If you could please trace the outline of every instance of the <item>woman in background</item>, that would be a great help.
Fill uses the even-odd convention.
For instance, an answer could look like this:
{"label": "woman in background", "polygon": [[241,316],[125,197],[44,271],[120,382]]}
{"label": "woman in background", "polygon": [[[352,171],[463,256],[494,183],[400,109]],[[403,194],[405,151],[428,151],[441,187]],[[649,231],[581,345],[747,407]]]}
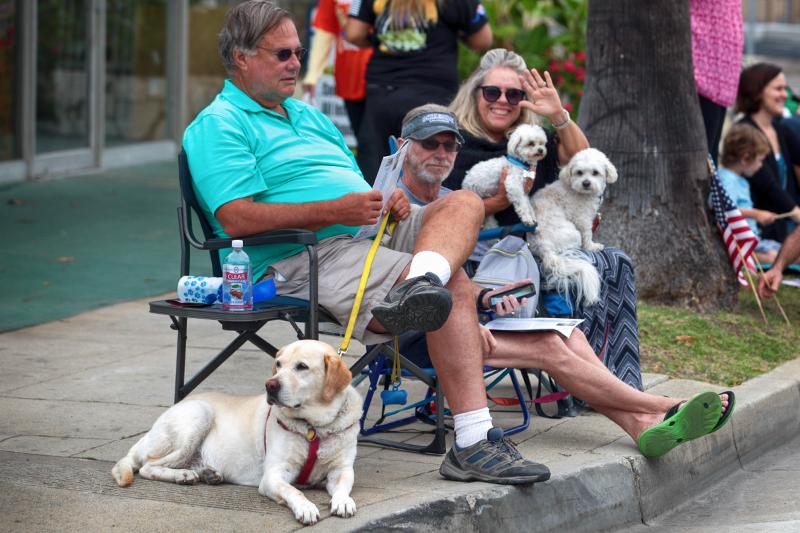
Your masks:
{"label": "woman in background", "polygon": [[[779,66],[768,63],[757,63],[746,68],[741,72],[736,104],[736,111],[746,114],[739,122],[749,124],[757,128],[766,136],[770,149],[760,170],[750,178],[750,186],[754,207],[780,214],[791,212],[800,202],[800,186],[797,179],[800,171],[800,140],[791,129],[781,122],[784,106],[787,99],[786,78]],[[762,228],[762,237],[782,242],[793,227],[794,222],[787,220],[779,220]]]}

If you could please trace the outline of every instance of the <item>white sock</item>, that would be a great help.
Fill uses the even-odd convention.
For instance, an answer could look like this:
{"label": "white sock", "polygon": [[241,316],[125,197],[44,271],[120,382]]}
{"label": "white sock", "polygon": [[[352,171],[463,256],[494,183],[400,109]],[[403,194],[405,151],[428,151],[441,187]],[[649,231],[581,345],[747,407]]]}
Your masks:
{"label": "white sock", "polygon": [[448,284],[451,274],[451,269],[449,263],[446,258],[437,252],[429,251],[420,251],[413,256],[410,266],[410,270],[406,279],[421,276],[429,272],[436,274],[444,285]]}
{"label": "white sock", "polygon": [[487,438],[487,433],[493,427],[492,420],[488,407],[454,415],[454,428],[456,440],[456,445],[460,448],[468,447],[482,440]]}

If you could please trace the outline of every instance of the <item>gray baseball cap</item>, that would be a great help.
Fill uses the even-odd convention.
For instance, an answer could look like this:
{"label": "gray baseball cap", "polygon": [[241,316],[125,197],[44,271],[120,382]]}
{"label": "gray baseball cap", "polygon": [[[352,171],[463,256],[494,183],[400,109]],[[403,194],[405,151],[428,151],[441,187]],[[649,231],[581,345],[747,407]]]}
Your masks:
{"label": "gray baseball cap", "polygon": [[450,132],[454,133],[458,141],[463,144],[464,140],[458,129],[457,119],[452,112],[434,111],[432,112],[426,112],[415,116],[404,124],[402,128],[401,137],[417,140],[424,140],[442,132]]}

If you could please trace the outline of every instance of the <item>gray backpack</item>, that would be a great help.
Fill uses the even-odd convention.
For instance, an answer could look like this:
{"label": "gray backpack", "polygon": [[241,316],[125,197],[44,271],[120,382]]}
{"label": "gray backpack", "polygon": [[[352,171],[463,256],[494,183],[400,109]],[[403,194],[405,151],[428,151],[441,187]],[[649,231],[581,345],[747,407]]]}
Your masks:
{"label": "gray backpack", "polygon": [[509,235],[498,242],[487,251],[480,263],[474,276],[473,281],[485,287],[497,288],[522,279],[531,278],[536,289],[536,294],[528,299],[528,303],[519,310],[518,318],[530,318],[535,316],[540,288],[540,277],[538,267],[525,241],[517,236]]}

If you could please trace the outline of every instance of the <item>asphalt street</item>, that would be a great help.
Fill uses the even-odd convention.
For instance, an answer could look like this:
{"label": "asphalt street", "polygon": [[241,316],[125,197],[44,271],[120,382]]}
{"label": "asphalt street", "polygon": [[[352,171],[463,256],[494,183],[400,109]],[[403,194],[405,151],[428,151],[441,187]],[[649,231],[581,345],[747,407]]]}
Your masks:
{"label": "asphalt street", "polygon": [[788,443],[772,450],[752,462],[744,464],[742,468],[676,509],[656,518],[647,524],[624,530],[629,533],[663,533],[677,531],[697,533],[722,531],[731,533],[758,532],[800,532],[800,497],[797,490],[797,480],[800,475],[800,438],[796,438]]}

